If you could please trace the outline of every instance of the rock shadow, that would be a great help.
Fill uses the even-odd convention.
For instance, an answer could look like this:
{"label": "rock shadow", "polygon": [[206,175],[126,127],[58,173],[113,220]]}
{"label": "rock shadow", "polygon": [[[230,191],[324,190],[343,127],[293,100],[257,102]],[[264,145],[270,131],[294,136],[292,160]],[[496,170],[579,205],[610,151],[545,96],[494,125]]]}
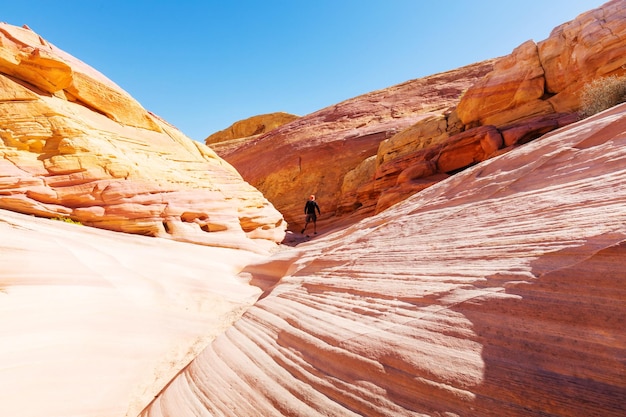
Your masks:
{"label": "rock shadow", "polygon": [[[505,294],[464,303],[454,308],[471,321],[479,343],[483,345],[484,381],[473,389],[476,395],[471,411],[462,415],[481,416],[582,416],[626,417],[626,243],[621,236],[601,236],[583,246],[546,254],[532,264],[532,273],[537,279],[504,283]],[[494,286],[502,286],[502,275],[490,282]],[[598,243],[620,238],[603,247],[598,247]]]}

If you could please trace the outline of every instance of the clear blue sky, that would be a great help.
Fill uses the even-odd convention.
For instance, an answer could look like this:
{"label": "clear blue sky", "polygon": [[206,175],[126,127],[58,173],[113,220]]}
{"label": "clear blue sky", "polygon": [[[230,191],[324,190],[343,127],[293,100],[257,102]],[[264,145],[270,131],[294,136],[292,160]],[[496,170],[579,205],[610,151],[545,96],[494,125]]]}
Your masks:
{"label": "clear blue sky", "polygon": [[26,24],[48,41],[97,69],[128,92],[146,108],[176,126],[192,139],[203,141],[208,135],[250,116],[279,111],[304,115],[361,94],[483,60],[508,54],[525,40],[545,40],[554,27],[603,4],[600,0],[320,0],[179,0],[175,1],[143,0],[8,0],[0,4],[0,20],[18,26]]}

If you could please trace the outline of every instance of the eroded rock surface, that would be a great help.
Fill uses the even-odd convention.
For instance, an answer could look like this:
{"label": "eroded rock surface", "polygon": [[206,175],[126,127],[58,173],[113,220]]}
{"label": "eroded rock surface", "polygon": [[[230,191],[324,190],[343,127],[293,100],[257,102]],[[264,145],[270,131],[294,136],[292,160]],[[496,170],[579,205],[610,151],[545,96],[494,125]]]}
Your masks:
{"label": "eroded rock surface", "polygon": [[594,117],[568,126],[455,175],[358,224],[246,268],[241,275],[265,290],[259,301],[184,370],[141,415],[145,417],[213,415],[322,416],[623,416],[626,411],[626,334],[624,330],[626,304],[626,104]]}
{"label": "eroded rock surface", "polygon": [[[487,62],[413,81],[359,97],[304,117],[253,141],[218,152],[241,172],[244,178],[260,189],[285,216],[292,230],[300,230],[303,218],[302,207],[309,193],[315,194],[326,213],[321,220],[322,227],[358,220],[385,209],[461,170],[542,136],[547,132],[578,120],[579,96],[585,84],[597,78],[626,72],[626,0],[614,0],[554,29],[547,39],[537,43],[530,40],[515,48],[509,55]],[[488,145],[485,141],[484,130],[492,131]]]}
{"label": "eroded rock surface", "polygon": [[176,129],[146,110],[126,93],[97,71],[53,46],[28,29],[4,24],[0,25],[0,201],[0,208],[46,217],[68,217],[83,224],[106,229],[220,246],[266,251],[284,238],[285,226],[281,214],[255,189],[243,180],[237,171],[207,147],[189,139]]}
{"label": "eroded rock surface", "polygon": [[[321,206],[323,220],[333,215],[338,208],[344,177],[351,171],[355,169],[366,159],[375,155],[381,142],[430,115],[445,113],[448,108],[456,104],[460,95],[476,81],[492,69],[492,61],[487,61],[451,71],[411,81],[354,98],[295,120],[258,137],[244,141],[240,147],[217,148],[219,154],[236,168],[246,180],[259,189],[285,217],[292,230],[301,230],[304,204],[310,194],[315,194]],[[444,123],[454,124],[456,119],[452,118]]]}

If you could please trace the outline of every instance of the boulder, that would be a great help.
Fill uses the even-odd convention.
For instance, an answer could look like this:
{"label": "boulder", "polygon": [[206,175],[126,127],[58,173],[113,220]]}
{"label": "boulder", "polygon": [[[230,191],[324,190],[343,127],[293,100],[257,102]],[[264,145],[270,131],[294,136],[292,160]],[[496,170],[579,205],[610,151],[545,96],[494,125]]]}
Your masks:
{"label": "boulder", "polygon": [[528,41],[515,49],[511,54],[501,58],[494,64],[494,70],[470,88],[463,96],[457,108],[458,115],[465,125],[500,125],[510,123],[528,116],[553,112],[552,106],[547,102],[543,100],[545,82],[544,73],[539,57],[537,46],[533,41]]}
{"label": "boulder", "polygon": [[545,72],[547,94],[552,97],[548,99],[558,113],[576,111],[580,108],[580,92],[584,85],[595,79],[610,75],[626,75],[626,3],[622,0],[611,0],[601,7],[582,14],[574,20],[563,24],[555,28],[547,39],[538,43],[539,56]]}

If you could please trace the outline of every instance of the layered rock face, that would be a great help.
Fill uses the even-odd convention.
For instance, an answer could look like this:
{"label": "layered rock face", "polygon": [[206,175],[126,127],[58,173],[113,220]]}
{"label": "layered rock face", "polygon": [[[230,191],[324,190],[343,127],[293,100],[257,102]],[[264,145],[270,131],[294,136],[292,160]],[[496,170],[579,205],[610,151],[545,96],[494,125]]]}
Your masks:
{"label": "layered rock face", "polygon": [[[435,114],[440,115],[457,102],[460,94],[492,69],[492,61],[487,61],[451,71],[412,81],[354,98],[295,120],[258,137],[247,140],[238,147],[216,148],[220,155],[235,167],[245,179],[260,190],[281,212],[293,230],[302,228],[303,206],[310,194],[315,194],[320,202],[323,220],[336,211],[341,194],[344,177],[364,160],[375,155],[381,142],[430,115]],[[446,114],[446,124],[454,125],[457,119]]]}
{"label": "layered rock face", "polygon": [[94,227],[212,245],[265,251],[283,239],[285,227],[281,214],[255,189],[243,180],[236,170],[208,148],[187,138],[178,130],[144,109],[135,100],[100,73],[48,43],[29,29],[0,24],[0,189],[0,208],[47,217],[66,217]]}
{"label": "layered rock face", "polygon": [[626,0],[614,0],[554,29],[548,39],[539,42],[529,41],[516,48],[510,55],[455,71],[424,78],[360,97],[302,118],[238,148],[219,153],[240,171],[245,179],[258,187],[284,215],[293,230],[299,230],[304,202],[309,193],[315,193],[328,214],[322,223],[338,223],[338,217],[357,220],[383,210],[413,194],[479,162],[508,151],[553,130],[578,120],[579,94],[586,83],[599,77],[626,73]]}
{"label": "layered rock face", "polygon": [[225,129],[211,135],[205,139],[205,143],[217,152],[226,153],[230,149],[237,148],[246,141],[268,132],[294,120],[298,119],[298,116],[282,112],[268,114],[255,116],[237,122]]}
{"label": "layered rock face", "polygon": [[245,416],[623,416],[626,412],[626,334],[623,329],[626,312],[626,104],[581,122],[575,123],[459,173],[358,224],[246,268],[241,276],[264,290],[259,301],[174,379],[141,415],[145,417],[214,415]]}

